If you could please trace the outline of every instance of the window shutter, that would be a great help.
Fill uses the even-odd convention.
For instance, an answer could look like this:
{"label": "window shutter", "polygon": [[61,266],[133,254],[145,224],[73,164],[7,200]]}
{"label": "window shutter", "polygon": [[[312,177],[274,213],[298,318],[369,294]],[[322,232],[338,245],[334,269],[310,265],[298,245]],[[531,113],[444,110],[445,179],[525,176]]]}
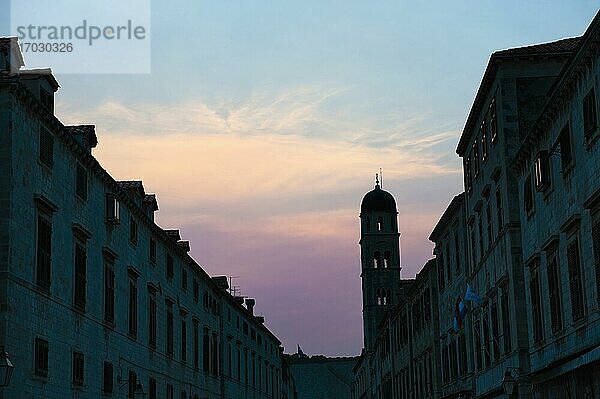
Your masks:
{"label": "window shutter", "polygon": [[573,321],[576,321],[580,319],[584,316],[582,287],[580,270],[579,257],[578,240],[574,239],[567,247],[567,257],[569,276],[569,281],[571,300],[571,308]]}
{"label": "window shutter", "polygon": [[597,213],[594,218],[592,228],[592,239],[593,243],[594,259],[596,279],[596,289],[598,305],[600,308],[600,213]]}

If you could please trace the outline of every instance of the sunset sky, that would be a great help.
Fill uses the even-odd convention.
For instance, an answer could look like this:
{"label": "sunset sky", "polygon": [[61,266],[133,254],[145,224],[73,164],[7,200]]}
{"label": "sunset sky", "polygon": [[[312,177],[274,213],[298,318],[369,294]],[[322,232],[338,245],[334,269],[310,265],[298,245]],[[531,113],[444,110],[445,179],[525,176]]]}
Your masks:
{"label": "sunset sky", "polygon": [[[193,257],[212,275],[231,275],[243,294],[257,298],[256,311],[265,315],[267,325],[282,340],[288,352],[295,352],[298,343],[307,354],[354,355],[361,351],[362,337],[358,215],[361,197],[373,188],[375,172],[383,168],[384,188],[395,196],[399,213],[403,277],[413,277],[432,253],[432,244],[426,239],[451,198],[462,190],[461,163],[454,150],[491,51],[580,35],[596,13],[600,1],[360,1],[153,1],[152,5],[151,74],[58,74],[57,116],[65,123],[96,123],[99,143],[93,153],[115,179],[143,179],[146,190],[158,194],[158,224],[165,228],[178,228],[191,244]],[[0,16],[0,34],[9,34],[7,16]]]}

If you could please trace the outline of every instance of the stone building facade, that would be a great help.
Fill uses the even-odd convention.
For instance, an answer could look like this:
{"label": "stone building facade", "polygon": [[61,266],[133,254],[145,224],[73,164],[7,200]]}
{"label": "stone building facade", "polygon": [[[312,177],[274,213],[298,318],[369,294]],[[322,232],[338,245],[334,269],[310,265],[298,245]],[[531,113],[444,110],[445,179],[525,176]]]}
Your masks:
{"label": "stone building facade", "polygon": [[[431,317],[436,319],[436,334],[426,336],[435,356],[433,385],[435,398],[506,398],[504,382],[515,381],[514,398],[600,398],[600,233],[600,163],[598,109],[600,12],[582,36],[553,42],[499,51],[492,54],[457,147],[457,152],[463,161],[464,192],[453,199],[429,237],[435,244],[434,257],[417,277],[429,267],[435,274],[436,306],[431,308]],[[416,314],[408,312],[405,320],[403,304],[411,301],[416,281],[400,280],[397,284],[407,286],[406,297],[386,313],[378,327],[374,347],[363,352],[355,368],[354,398],[400,398],[427,397],[427,391],[413,389],[419,380],[414,355]],[[400,342],[405,335],[411,344],[396,347],[387,343],[393,327],[391,320],[399,318]],[[399,368],[401,385],[409,386],[408,392],[386,388],[386,374]],[[467,308],[466,317],[457,329],[454,319],[457,305],[462,301]],[[472,300],[464,301],[468,284],[471,288]],[[388,347],[397,352],[395,357],[388,355]]]}
{"label": "stone building facade", "polygon": [[532,384],[534,398],[596,398],[600,396],[600,153],[598,113],[598,95],[600,88],[600,18],[596,17],[580,40],[576,49],[555,83],[542,113],[529,132],[516,156],[514,166],[518,179],[522,241],[525,276],[525,294],[529,335],[528,340],[530,372],[526,377]]}
{"label": "stone building facade", "polygon": [[2,398],[43,398],[48,399],[133,397],[134,390],[142,388],[148,398],[293,398],[293,380],[285,364],[280,340],[265,326],[263,317],[254,315],[254,299],[231,296],[226,277],[211,277],[189,255],[190,243],[181,239],[179,231],[162,229],[153,221],[158,205],[155,195],[146,193],[141,181],[115,181],[91,154],[97,143],[94,125],[64,126],[54,115],[54,97],[59,85],[49,70],[26,70],[15,38],[0,38],[0,181],[0,288],[0,344],[4,346],[15,366],[11,384],[0,390]]}

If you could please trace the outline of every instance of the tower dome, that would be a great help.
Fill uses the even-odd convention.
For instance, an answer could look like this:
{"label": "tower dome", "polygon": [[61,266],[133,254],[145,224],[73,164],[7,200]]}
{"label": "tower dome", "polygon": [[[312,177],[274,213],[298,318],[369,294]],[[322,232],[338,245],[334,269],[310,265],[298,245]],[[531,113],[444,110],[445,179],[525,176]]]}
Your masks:
{"label": "tower dome", "polygon": [[363,199],[361,205],[361,213],[372,212],[397,212],[396,203],[394,197],[388,191],[382,190],[377,179],[376,184],[374,189],[366,194]]}

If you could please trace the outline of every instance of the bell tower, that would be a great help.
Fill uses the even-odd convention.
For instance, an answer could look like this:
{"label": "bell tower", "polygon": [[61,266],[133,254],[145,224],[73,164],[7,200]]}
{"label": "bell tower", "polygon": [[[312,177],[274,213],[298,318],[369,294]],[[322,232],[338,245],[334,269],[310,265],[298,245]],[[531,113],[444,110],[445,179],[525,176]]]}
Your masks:
{"label": "bell tower", "polygon": [[361,205],[360,217],[361,231],[360,245],[361,249],[361,271],[362,289],[364,346],[366,350],[371,350],[378,333],[378,327],[385,314],[393,305],[397,304],[401,274],[399,246],[398,214],[394,197],[388,192],[381,189],[377,174],[375,188],[364,196]]}

